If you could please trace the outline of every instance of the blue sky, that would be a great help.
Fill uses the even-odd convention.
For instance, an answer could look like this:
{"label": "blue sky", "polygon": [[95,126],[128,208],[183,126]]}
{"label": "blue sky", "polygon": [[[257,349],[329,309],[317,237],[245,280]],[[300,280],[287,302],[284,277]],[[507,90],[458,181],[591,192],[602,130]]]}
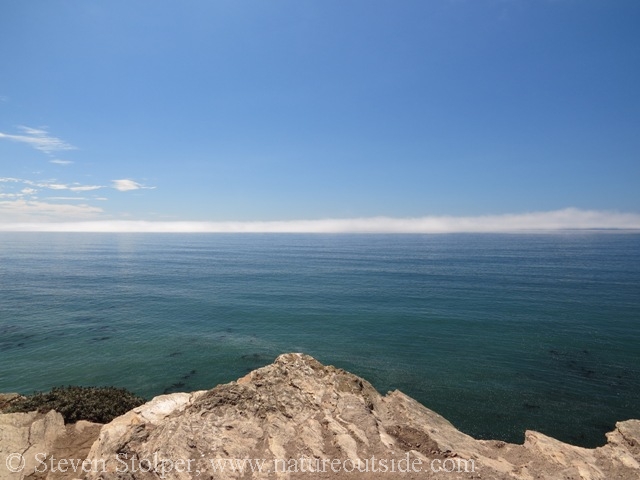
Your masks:
{"label": "blue sky", "polygon": [[640,226],[640,2],[616,0],[460,0],[400,1],[356,0],[164,1],[33,0],[1,2],[0,19],[0,224],[94,221],[191,222],[259,222],[339,219],[434,219],[527,218],[533,212],[600,220],[591,226]]}

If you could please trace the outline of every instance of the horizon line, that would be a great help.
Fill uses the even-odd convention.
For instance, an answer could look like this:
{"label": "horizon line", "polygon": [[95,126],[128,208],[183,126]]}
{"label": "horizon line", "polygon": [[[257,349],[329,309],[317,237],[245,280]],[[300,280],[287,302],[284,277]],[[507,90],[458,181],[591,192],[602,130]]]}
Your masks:
{"label": "horizon line", "polygon": [[332,218],[309,220],[240,221],[160,221],[138,220],[98,220],[47,222],[14,222],[0,223],[0,232],[76,232],[99,233],[425,233],[499,233],[579,231],[596,230],[605,231],[631,231],[640,230],[640,214],[568,208],[560,210],[512,214],[461,216],[386,217]]}

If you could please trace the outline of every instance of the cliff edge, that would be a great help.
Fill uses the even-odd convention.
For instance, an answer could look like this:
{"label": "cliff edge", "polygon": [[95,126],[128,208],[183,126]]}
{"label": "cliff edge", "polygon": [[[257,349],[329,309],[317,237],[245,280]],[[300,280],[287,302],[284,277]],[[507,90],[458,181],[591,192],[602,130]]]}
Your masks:
{"label": "cliff edge", "polygon": [[205,391],[162,395],[103,426],[82,467],[73,472],[23,472],[21,477],[7,471],[0,461],[0,478],[82,478],[88,480],[118,480],[275,478],[432,479],[598,479],[640,479],[640,420],[621,421],[607,436],[608,443],[601,448],[587,449],[566,444],[536,432],[527,431],[523,445],[477,440],[460,432],[445,419],[399,391],[382,396],[366,381],[341,369],[323,365],[308,355],[293,353],[279,356],[273,364],[253,371],[239,380]]}

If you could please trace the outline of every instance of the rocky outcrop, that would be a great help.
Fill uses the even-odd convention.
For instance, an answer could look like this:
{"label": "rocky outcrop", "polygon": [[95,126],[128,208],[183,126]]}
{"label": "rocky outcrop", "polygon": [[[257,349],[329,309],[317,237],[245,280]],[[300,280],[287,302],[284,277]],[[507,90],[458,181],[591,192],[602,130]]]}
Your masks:
{"label": "rocky outcrop", "polygon": [[[0,461],[11,452],[23,453],[27,463],[22,474],[13,474],[0,465],[0,480],[49,479],[121,480],[274,478],[425,479],[550,479],[599,480],[640,478],[640,420],[619,422],[603,448],[587,449],[566,444],[536,432],[526,432],[524,445],[476,440],[460,432],[442,417],[398,391],[382,396],[366,381],[340,369],[323,365],[303,353],[279,356],[273,364],[254,371],[237,381],[205,391],[162,395],[103,426],[96,441],[98,425],[85,422],[65,426],[57,412],[0,415]],[[49,452],[48,459],[86,459],[83,464],[65,472],[39,471],[33,459],[36,452]]]}
{"label": "rocky outcrop", "polygon": [[85,459],[93,443],[98,436],[102,425],[83,421],[70,425],[65,425],[62,415],[55,411],[51,411],[46,414],[36,412],[0,414],[0,480],[44,479],[53,480],[71,479],[77,477],[76,472],[65,467],[52,469],[48,466],[51,459],[72,459],[81,461]]}
{"label": "rocky outcrop", "polygon": [[609,435],[607,445],[592,450],[568,445],[536,432],[527,432],[524,446],[495,441],[478,441],[460,432],[445,419],[398,391],[382,396],[365,380],[337,368],[325,366],[303,353],[279,356],[273,364],[254,371],[237,381],[206,391],[161,396],[104,426],[87,459],[100,469],[86,475],[86,479],[127,480],[218,478],[376,478],[519,479],[640,479],[640,421],[634,420],[619,423]]}

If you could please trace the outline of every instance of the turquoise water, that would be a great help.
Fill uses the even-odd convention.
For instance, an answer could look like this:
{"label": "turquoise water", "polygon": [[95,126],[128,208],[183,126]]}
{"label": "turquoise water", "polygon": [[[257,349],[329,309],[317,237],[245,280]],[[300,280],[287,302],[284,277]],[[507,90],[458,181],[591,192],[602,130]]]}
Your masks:
{"label": "turquoise water", "polygon": [[539,235],[378,235],[24,234],[4,233],[0,235],[0,391],[30,392],[61,384],[118,385],[148,397],[165,392],[203,389],[236,379],[248,371],[271,362],[280,352],[301,351],[365,377],[381,392],[398,388],[449,419],[457,428],[477,437],[522,442],[524,429],[535,429],[563,440],[587,446],[601,445],[616,421],[640,417],[640,234],[578,233]]}

